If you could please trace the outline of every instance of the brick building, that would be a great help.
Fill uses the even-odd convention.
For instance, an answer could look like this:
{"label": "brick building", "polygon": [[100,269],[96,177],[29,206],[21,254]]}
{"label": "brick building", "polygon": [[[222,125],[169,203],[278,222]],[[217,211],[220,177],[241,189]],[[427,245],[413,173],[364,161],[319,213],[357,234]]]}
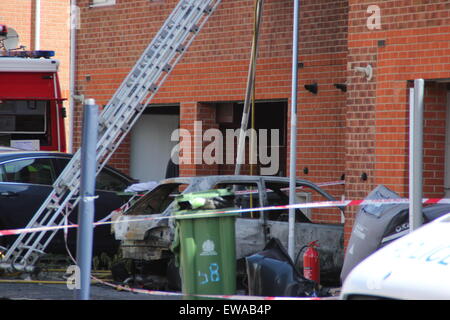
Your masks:
{"label": "brick building", "polygon": [[[297,176],[316,182],[334,181],[345,177],[345,184],[327,189],[336,196],[362,200],[377,184],[384,184],[405,197],[408,192],[409,107],[407,102],[412,79],[426,78],[424,138],[424,197],[443,197],[449,174],[446,165],[450,160],[446,158],[448,139],[447,83],[450,76],[450,2],[443,0],[424,1],[304,0],[300,6],[299,70]],[[155,167],[157,172],[163,173],[171,146],[170,131],[175,128],[188,129],[194,136],[202,133],[194,131],[195,121],[202,121],[202,132],[210,128],[238,128],[245,93],[253,30],[254,0],[223,0],[157,94],[143,118],[112,158],[115,166],[134,175],[144,168]],[[108,0],[94,6],[90,0],[78,0],[82,22],[77,39],[77,93],[93,98],[102,106],[107,102],[173,8],[179,0]],[[276,128],[280,130],[280,175],[288,175],[292,45],[293,0],[265,0],[256,75],[256,127],[261,128]],[[180,166],[181,175],[223,174],[232,172],[233,166],[222,164],[207,165],[202,160]],[[316,221],[338,223],[341,217],[323,214],[314,217]],[[373,77],[369,80],[354,69],[369,65],[373,68]],[[349,208],[346,219],[347,237],[351,231],[355,208]],[[304,85],[315,83],[318,87],[317,95],[305,90]],[[156,166],[144,159],[158,154],[161,159]],[[82,110],[78,108],[74,121],[79,130]],[[202,147],[192,150],[194,160],[200,158]],[[167,145],[159,147],[157,142],[164,138]],[[80,139],[78,134],[73,144],[78,147]],[[152,135],[159,138],[151,143]]]}
{"label": "brick building", "polygon": [[[70,58],[70,0],[40,0],[40,32],[39,43],[36,43],[36,16],[37,14],[36,1],[32,0],[12,0],[10,1],[2,1],[0,12],[0,24],[4,24],[13,29],[19,34],[19,44],[25,46],[27,50],[35,50],[38,44],[40,50],[51,50],[55,51],[55,59],[60,60],[59,75],[62,97],[69,100],[70,94],[69,90]],[[66,136],[69,137],[69,120],[67,117]],[[68,100],[63,103],[68,111],[69,109]]]}

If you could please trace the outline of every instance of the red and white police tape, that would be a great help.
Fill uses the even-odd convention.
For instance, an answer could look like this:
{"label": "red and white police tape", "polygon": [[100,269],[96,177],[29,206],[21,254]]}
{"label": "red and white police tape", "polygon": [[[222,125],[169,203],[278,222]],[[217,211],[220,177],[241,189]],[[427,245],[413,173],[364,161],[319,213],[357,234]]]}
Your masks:
{"label": "red and white police tape", "polygon": [[[209,210],[201,214],[205,216],[217,214],[232,214],[247,213],[261,211],[270,211],[288,209],[296,209],[317,208],[336,207],[340,208],[350,206],[374,205],[399,204],[407,204],[411,201],[407,198],[398,198],[396,199],[361,200],[351,200],[329,201],[314,202],[289,205],[283,205],[262,207],[242,209],[220,210]],[[51,226],[47,226],[28,228],[0,230],[0,236],[16,235],[26,233],[38,232],[63,229],[68,228],[75,228],[79,226],[76,224],[70,224],[72,225]],[[114,221],[99,221],[94,223],[94,226],[127,222],[135,222],[153,220],[172,219],[176,217],[172,216],[166,216],[146,217],[133,219],[128,216],[129,219],[118,219]],[[425,204],[450,204],[450,198],[425,198],[421,201]],[[183,218],[194,217],[198,217],[200,213],[183,214]]]}
{"label": "red and white police tape", "polygon": [[133,288],[125,286],[113,284],[96,278],[92,277],[97,282],[110,287],[120,290],[151,295],[169,296],[178,297],[184,297],[188,296],[194,298],[199,298],[220,299],[224,300],[228,299],[233,300],[264,300],[268,301],[281,300],[324,300],[324,298],[316,297],[287,297],[265,296],[234,295],[216,295],[194,294],[185,294],[181,292],[171,292]]}

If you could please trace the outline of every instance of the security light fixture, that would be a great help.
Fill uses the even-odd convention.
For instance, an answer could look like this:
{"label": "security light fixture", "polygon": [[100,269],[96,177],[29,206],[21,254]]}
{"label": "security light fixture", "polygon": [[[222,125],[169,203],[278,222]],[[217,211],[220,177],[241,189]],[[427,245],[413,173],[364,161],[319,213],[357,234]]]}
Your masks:
{"label": "security light fixture", "polygon": [[318,84],[316,83],[312,83],[314,84],[308,84],[304,85],[304,88],[308,91],[314,94],[317,94],[318,90]]}
{"label": "security light fixture", "polygon": [[340,83],[337,83],[333,85],[338,89],[339,89],[343,92],[346,92],[347,90],[347,85],[345,84]]}
{"label": "security light fixture", "polygon": [[367,81],[370,81],[372,79],[373,75],[373,69],[371,65],[369,64],[365,67],[355,67],[354,70],[360,73],[364,73],[362,74],[366,77]]}

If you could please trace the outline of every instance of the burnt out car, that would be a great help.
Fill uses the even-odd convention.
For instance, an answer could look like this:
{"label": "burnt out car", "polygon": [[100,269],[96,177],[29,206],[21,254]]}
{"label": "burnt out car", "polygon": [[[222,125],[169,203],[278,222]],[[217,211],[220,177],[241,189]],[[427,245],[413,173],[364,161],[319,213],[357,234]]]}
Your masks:
{"label": "burnt out car", "polygon": [[[377,251],[394,241],[410,233],[409,222],[409,203],[403,203],[381,204],[370,204],[362,205],[357,212],[348,245],[348,249],[345,254],[341,277],[341,282],[344,283],[345,279],[354,268],[365,259]],[[450,205],[443,203],[423,205],[422,210],[423,223],[426,224],[450,212]],[[365,200],[375,200],[402,199],[397,193],[383,185],[379,185],[369,193]]]}
{"label": "burnt out car", "polygon": [[[174,219],[168,219],[176,209],[175,197],[181,193],[185,193],[227,188],[235,190],[234,207],[244,209],[289,204],[289,177],[216,175],[217,176],[183,177],[167,179],[160,182],[158,186],[123,208],[115,211],[112,216],[112,230],[116,239],[121,241],[121,249],[123,257],[135,261],[160,262],[165,261],[170,263],[172,254],[170,248],[174,237],[175,225]],[[339,217],[343,212],[341,207],[321,209],[296,209],[295,237],[296,249],[296,254],[309,243],[316,240],[320,243],[319,249],[321,257],[321,279],[338,279],[344,256],[344,239],[343,224],[313,223],[311,218],[315,214],[315,210],[324,210],[331,215]],[[237,259],[241,259],[264,249],[265,245],[273,238],[277,238],[283,246],[287,248],[288,236],[288,209],[267,211],[263,210],[240,214],[236,220],[236,251]],[[306,180],[297,180],[297,203],[316,201],[336,201],[334,197],[316,185]],[[302,256],[298,254],[297,266],[303,266]]]}

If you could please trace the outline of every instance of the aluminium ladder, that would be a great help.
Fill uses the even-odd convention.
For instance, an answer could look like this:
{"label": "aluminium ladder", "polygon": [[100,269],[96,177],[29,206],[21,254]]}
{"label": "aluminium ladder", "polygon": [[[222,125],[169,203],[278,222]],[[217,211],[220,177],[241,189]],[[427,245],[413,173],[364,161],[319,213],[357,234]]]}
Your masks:
{"label": "aluminium ladder", "polygon": [[[99,131],[97,145],[97,175],[135,123],[173,68],[178,62],[206,21],[220,3],[220,0],[181,0],[176,6],[159,31],[143,53],[104,109],[99,118]],[[79,191],[81,170],[80,150],[78,150],[61,174],[53,184],[53,190],[29,222],[26,228],[63,226],[68,215],[80,200]],[[56,233],[57,229],[28,233],[22,233],[10,247],[0,262],[0,268],[9,271],[18,270],[28,272],[33,272],[34,266]]]}

